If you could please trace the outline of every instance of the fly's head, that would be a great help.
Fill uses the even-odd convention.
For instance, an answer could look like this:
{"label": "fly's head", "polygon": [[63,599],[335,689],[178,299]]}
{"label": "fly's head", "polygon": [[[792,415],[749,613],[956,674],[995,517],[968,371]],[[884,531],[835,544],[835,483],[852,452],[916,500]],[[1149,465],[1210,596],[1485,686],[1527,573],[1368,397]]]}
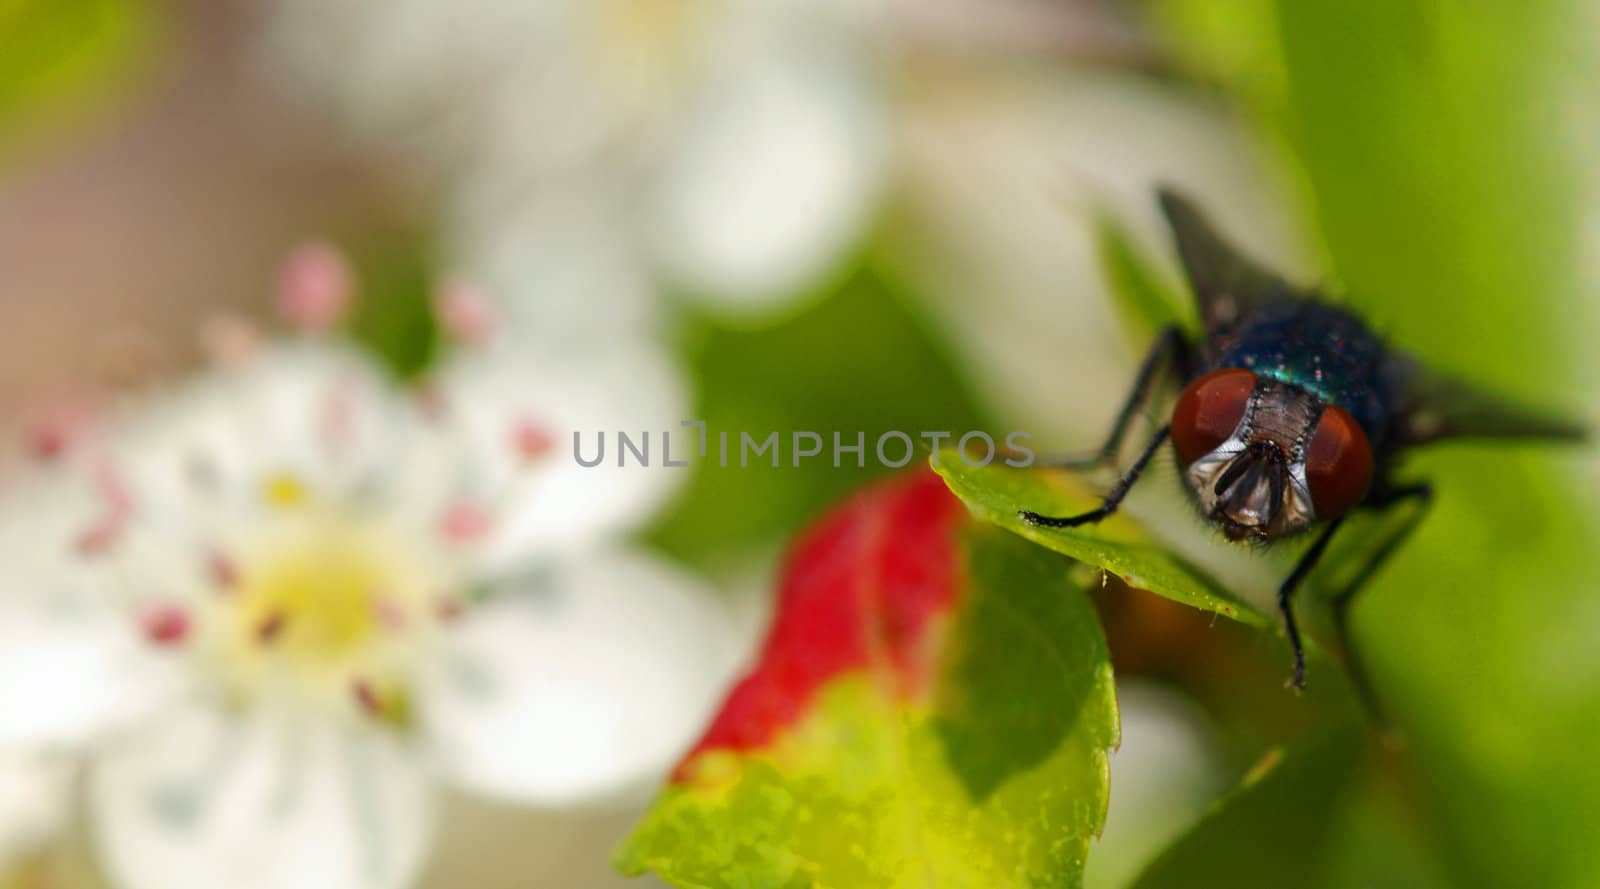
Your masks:
{"label": "fly's head", "polygon": [[1323,402],[1307,390],[1236,367],[1211,372],[1187,384],[1174,409],[1170,433],[1183,470],[1183,480],[1205,516],[1218,525],[1229,540],[1269,541],[1298,533],[1316,522],[1338,517],[1358,505],[1369,490],[1374,470],[1373,455],[1364,431],[1347,411]]}

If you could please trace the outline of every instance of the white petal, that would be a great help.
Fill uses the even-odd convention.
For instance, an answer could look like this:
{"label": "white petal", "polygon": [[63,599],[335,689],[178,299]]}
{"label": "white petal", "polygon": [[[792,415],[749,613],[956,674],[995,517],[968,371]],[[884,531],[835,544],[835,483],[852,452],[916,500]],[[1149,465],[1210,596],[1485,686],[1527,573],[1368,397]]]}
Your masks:
{"label": "white petal", "polygon": [[[577,99],[570,106],[546,72],[562,57],[573,53],[568,24],[575,2],[441,4],[425,0],[345,0],[334,4],[313,0],[284,0],[263,9],[261,74],[299,98],[310,96],[334,103],[338,122],[373,151],[452,181],[477,175],[483,155],[509,141],[524,164],[549,150],[549,143],[573,140],[558,113],[588,112],[591,103]],[[535,125],[532,131],[495,126],[516,107],[501,109],[495,101],[507,92],[519,93],[528,110],[520,119]]]}
{"label": "white petal", "polygon": [[117,456],[139,498],[143,516],[168,510],[193,517],[198,501],[214,501],[218,494],[253,509],[267,478],[290,475],[318,494],[345,493],[371,476],[405,436],[395,425],[409,418],[408,406],[373,363],[358,353],[321,342],[273,344],[242,366],[215,371],[142,407],[137,418],[124,429]]}
{"label": "white petal", "polygon": [[[71,605],[57,608],[0,607],[0,713],[0,746],[32,747],[83,744],[108,727],[137,715],[165,676],[148,660],[142,643],[118,615],[78,610]],[[149,675],[148,685],[137,677]]]}
{"label": "white petal", "polygon": [[0,714],[0,748],[81,745],[109,726],[138,715],[168,690],[172,677],[165,663],[150,652],[123,606],[114,576],[76,551],[76,540],[97,521],[100,508],[88,490],[63,474],[34,479],[0,499],[0,559],[7,568],[0,580]]}
{"label": "white petal", "polygon": [[481,289],[503,315],[504,336],[521,344],[556,345],[563,343],[606,342],[620,334],[646,335],[659,323],[660,297],[637,250],[634,220],[623,196],[614,194],[621,182],[600,183],[588,176],[568,188],[543,188],[524,198],[487,175],[457,197],[451,253],[459,272]]}
{"label": "white petal", "polygon": [[657,260],[684,293],[724,309],[763,311],[808,287],[835,268],[864,231],[884,178],[884,145],[875,86],[862,64],[797,39],[794,46],[772,45],[762,54],[744,48],[722,65],[698,103],[698,111],[683,122],[679,139],[661,174],[650,235]]}
{"label": "white petal", "polygon": [[101,860],[113,883],[123,889],[383,889],[410,885],[422,863],[431,830],[429,793],[414,758],[393,739],[365,726],[299,722],[259,712],[236,718],[208,708],[188,707],[102,757],[91,770],[88,792],[91,825]]}
{"label": "white petal", "polygon": [[[687,397],[676,367],[657,351],[643,347],[614,347],[569,357],[505,353],[467,358],[444,370],[439,383],[452,417],[451,430],[465,442],[461,464],[477,470],[468,492],[496,507],[497,524],[482,553],[488,571],[515,567],[547,553],[571,549],[645,522],[686,476],[687,469],[663,466],[663,433],[671,432],[673,460],[683,460],[698,443],[697,431],[678,426],[687,416]],[[530,423],[549,437],[550,451],[531,460],[516,448],[517,429]],[[650,465],[643,466],[629,454],[627,466],[618,466],[618,431],[638,445],[648,435]],[[575,460],[574,433],[581,437],[583,456],[592,462],[604,434],[605,460],[587,468]]]}
{"label": "white petal", "polygon": [[21,858],[35,852],[59,833],[65,821],[69,798],[71,773],[67,761],[39,756],[26,757],[0,757],[0,876]]}
{"label": "white petal", "polygon": [[563,804],[625,790],[656,777],[685,752],[710,715],[729,678],[737,647],[731,622],[707,591],[661,563],[641,556],[610,553],[507,590],[464,619],[449,640],[451,650],[424,695],[423,719],[443,766],[459,783],[480,793],[543,805]]}

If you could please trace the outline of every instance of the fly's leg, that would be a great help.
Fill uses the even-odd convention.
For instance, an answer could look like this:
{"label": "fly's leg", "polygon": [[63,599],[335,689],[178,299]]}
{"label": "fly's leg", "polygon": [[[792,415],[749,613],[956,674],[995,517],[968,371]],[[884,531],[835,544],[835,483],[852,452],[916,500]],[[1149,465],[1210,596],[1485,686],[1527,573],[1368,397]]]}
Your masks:
{"label": "fly's leg", "polygon": [[1296,690],[1304,689],[1305,683],[1305,656],[1303,643],[1293,609],[1293,597],[1298,588],[1323,555],[1332,537],[1343,524],[1343,516],[1333,520],[1319,535],[1302,556],[1290,575],[1281,584],[1278,591],[1277,604],[1293,654],[1293,672],[1288,684]]}
{"label": "fly's leg", "polygon": [[1036,465],[1050,467],[1083,470],[1113,465],[1132,421],[1147,400],[1160,371],[1169,356],[1182,374],[1188,375],[1190,371],[1190,348],[1179,326],[1169,325],[1161,333],[1143,360],[1134,383],[1104,444],[1097,451],[1085,456],[1049,458],[1039,461]]}
{"label": "fly's leg", "polygon": [[[1096,453],[1084,458],[1045,460],[1042,465],[1078,469],[1112,465],[1134,417],[1147,401],[1159,372],[1170,357],[1184,376],[1191,372],[1190,346],[1177,325],[1170,325],[1164,329],[1142,362],[1132,390],[1124,403],[1105,443]],[[1052,517],[1029,511],[1019,511],[1019,517],[1027,523],[1045,527],[1070,527],[1098,522],[1116,511],[1125,496],[1169,434],[1170,426],[1162,426],[1150,440],[1134,463],[1107,494],[1099,507],[1086,513],[1065,517]]]}
{"label": "fly's leg", "polygon": [[1350,609],[1357,594],[1409,537],[1427,514],[1433,502],[1433,489],[1427,482],[1384,488],[1374,491],[1363,507],[1383,512],[1407,501],[1416,501],[1421,505],[1405,522],[1394,529],[1371,553],[1353,578],[1331,599],[1332,614],[1339,643],[1344,652],[1352,683],[1365,709],[1380,726],[1388,725],[1361,655],[1350,633],[1349,620]]}
{"label": "fly's leg", "polygon": [[1019,517],[1028,524],[1045,527],[1064,528],[1099,522],[1116,511],[1124,498],[1161,445],[1169,437],[1170,425],[1163,425],[1151,439],[1135,462],[1106,495],[1099,507],[1079,515],[1064,517],[1049,517],[1030,511],[1019,511]]}

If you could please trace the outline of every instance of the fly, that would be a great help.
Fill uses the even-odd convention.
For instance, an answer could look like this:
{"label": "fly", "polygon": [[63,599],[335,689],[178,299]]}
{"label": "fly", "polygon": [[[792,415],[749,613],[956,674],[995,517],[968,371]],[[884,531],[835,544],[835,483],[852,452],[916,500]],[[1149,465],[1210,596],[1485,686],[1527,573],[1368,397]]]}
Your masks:
{"label": "fly", "polygon": [[1198,305],[1205,336],[1196,342],[1175,324],[1164,329],[1149,352],[1104,446],[1088,459],[1055,462],[1064,467],[1114,466],[1132,419],[1149,398],[1163,369],[1174,367],[1184,384],[1167,422],[1157,430],[1096,509],[1074,516],[1053,517],[1023,510],[1019,517],[1033,525],[1062,528],[1093,524],[1113,514],[1157,451],[1170,439],[1186,491],[1203,516],[1231,540],[1266,544],[1314,531],[1316,536],[1277,591],[1277,605],[1293,654],[1292,688],[1305,687],[1305,657],[1293,598],[1351,512],[1382,512],[1411,501],[1421,506],[1402,524],[1394,526],[1332,600],[1335,627],[1359,691],[1372,705],[1371,689],[1348,639],[1348,612],[1355,595],[1416,528],[1432,503],[1433,487],[1426,481],[1401,481],[1393,475],[1399,457],[1413,448],[1457,437],[1579,442],[1587,433],[1582,425],[1530,411],[1429,370],[1410,355],[1388,348],[1359,317],[1264,269],[1229,245],[1189,201],[1163,188],[1158,197]]}

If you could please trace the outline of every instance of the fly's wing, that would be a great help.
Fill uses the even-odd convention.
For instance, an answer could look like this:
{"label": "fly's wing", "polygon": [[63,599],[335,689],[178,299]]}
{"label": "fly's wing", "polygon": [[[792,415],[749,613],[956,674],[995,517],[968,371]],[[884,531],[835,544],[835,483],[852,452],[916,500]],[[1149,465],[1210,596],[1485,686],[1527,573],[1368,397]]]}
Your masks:
{"label": "fly's wing", "polygon": [[1160,206],[1174,235],[1180,258],[1196,296],[1201,317],[1209,331],[1226,327],[1251,307],[1296,298],[1295,290],[1280,277],[1264,269],[1238,251],[1224,239],[1191,201],[1169,187],[1160,187],[1157,192]]}
{"label": "fly's wing", "polygon": [[1391,360],[1391,372],[1397,379],[1400,397],[1391,431],[1391,442],[1403,448],[1454,438],[1514,439],[1578,442],[1587,439],[1589,432],[1586,424],[1518,404],[1460,379],[1428,370],[1410,356],[1398,356]]}

